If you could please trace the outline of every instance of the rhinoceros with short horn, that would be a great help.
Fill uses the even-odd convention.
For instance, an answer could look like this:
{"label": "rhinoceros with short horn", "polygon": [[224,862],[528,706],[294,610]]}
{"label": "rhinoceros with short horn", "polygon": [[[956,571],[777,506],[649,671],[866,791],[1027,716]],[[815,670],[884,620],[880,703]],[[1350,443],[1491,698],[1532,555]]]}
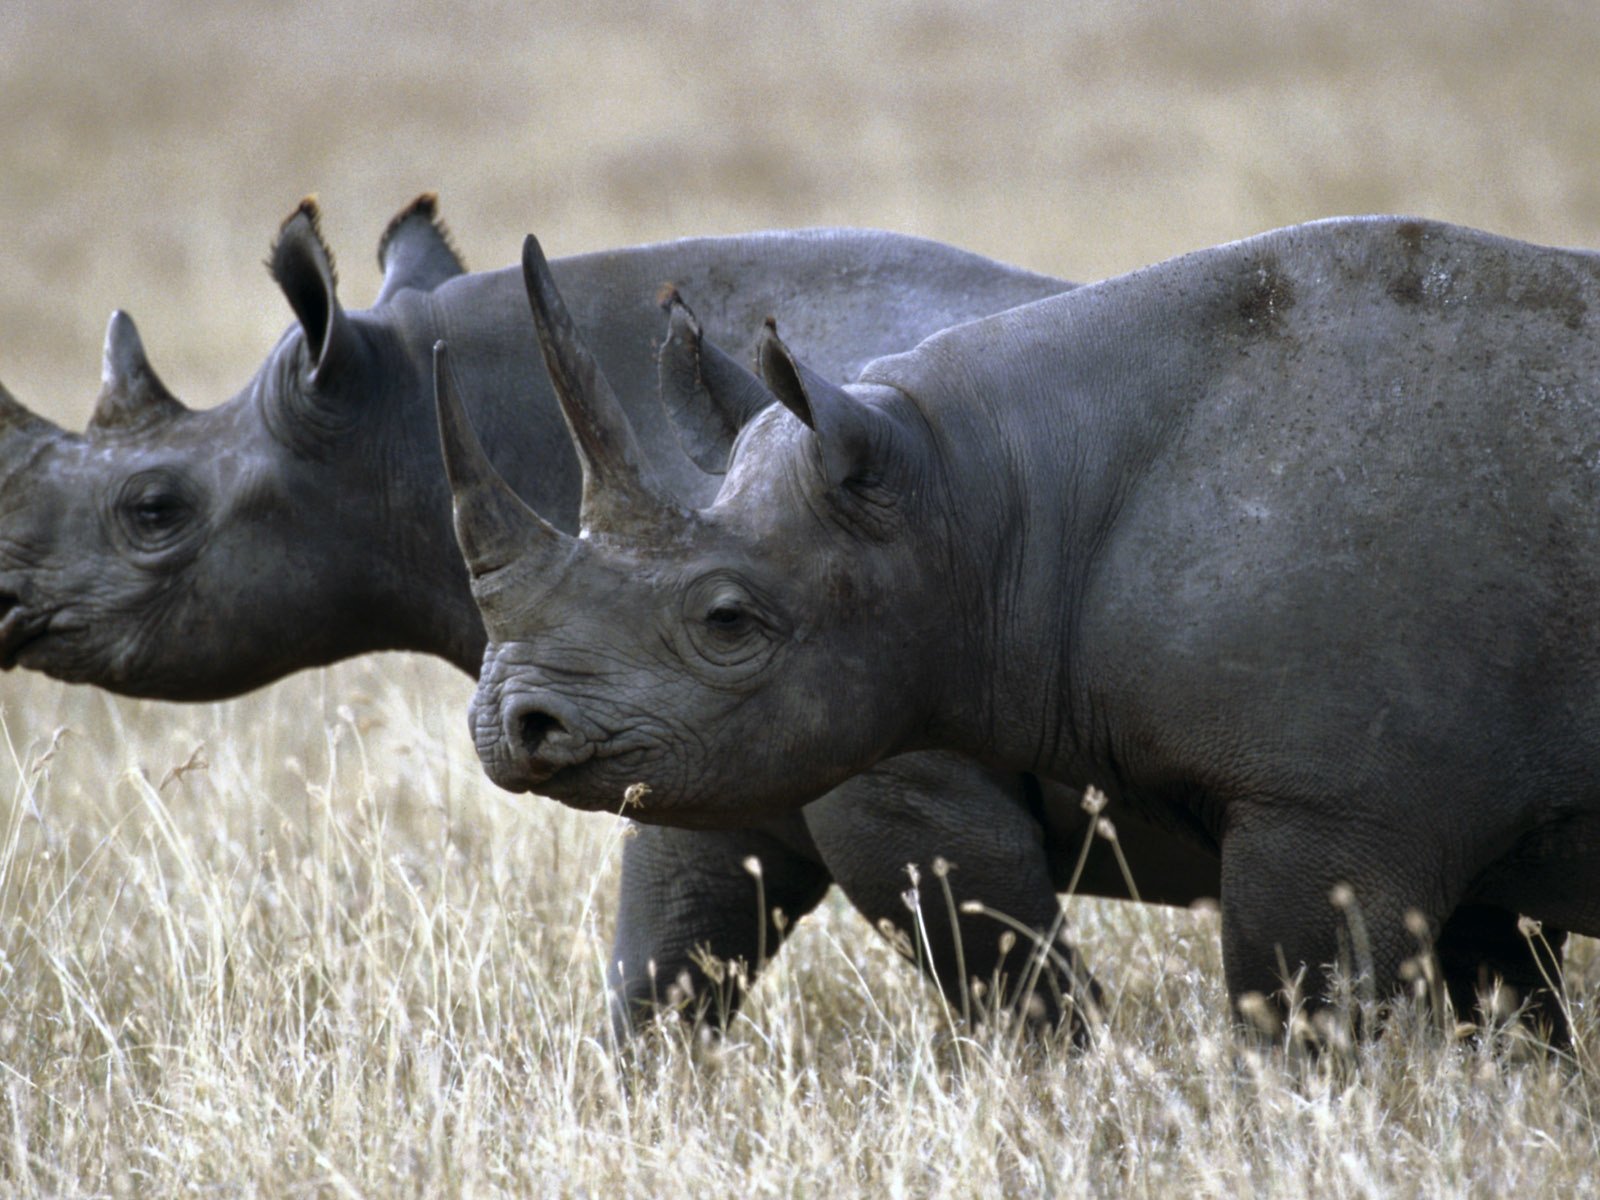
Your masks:
{"label": "rhinoceros with short horn", "polygon": [[[227,403],[193,412],[175,399],[151,367],[133,320],[116,313],[106,335],[104,389],[85,434],[65,433],[0,394],[0,662],[137,695],[187,700],[232,696],[299,669],[386,647],[428,651],[476,673],[485,639],[452,534],[432,401],[431,346],[446,336],[498,466],[521,494],[565,528],[576,527],[581,477],[538,358],[519,271],[466,273],[427,196],[398,215],[379,244],[384,283],[372,309],[345,310],[314,205],[304,203],[282,227],[268,262],[297,319],[250,382]],[[645,827],[626,843],[613,968],[620,1017],[665,998],[683,976],[704,996],[696,949],[758,964],[836,880],[875,925],[885,920],[917,942],[917,924],[903,902],[908,862],[923,867],[928,963],[954,1001],[964,998],[947,906],[929,874],[936,855],[956,865],[949,878],[956,901],[978,899],[1039,931],[1059,919],[1054,888],[1069,879],[1084,817],[1067,791],[944,756],[920,756],[871,774],[801,814],[722,834]],[[779,307],[791,312],[791,337],[840,380],[883,351],[906,348],[945,324],[1058,292],[1069,285],[921,239],[872,232],[816,231],[698,239],[578,256],[553,266],[604,366],[639,403],[630,412],[660,486],[689,501],[707,494],[708,476],[681,453],[654,390],[664,368],[680,401],[699,387],[698,324],[682,324],[659,369],[651,354],[661,326],[656,291],[670,281],[694,297],[707,333],[737,340]],[[1025,948],[1004,957],[991,919],[962,916],[966,971],[981,979],[1003,965],[1017,985],[1027,976]],[[1202,859],[1140,871],[1175,901],[1214,891],[1215,864]],[[1110,857],[1091,861],[1082,888],[1117,893],[1122,882]],[[685,437],[700,461],[711,465],[727,423]],[[762,862],[761,893],[788,921],[762,920],[746,859]],[[1042,1003],[1053,1012],[1054,970],[1047,970]]]}
{"label": "rhinoceros with short horn", "polygon": [[1314,223],[1215,248],[951,329],[836,386],[769,330],[758,350],[761,381],[778,404],[734,404],[748,416],[715,500],[689,511],[638,478],[626,442],[627,414],[591,368],[535,243],[524,259],[539,335],[586,470],[585,539],[576,541],[519,506],[474,448],[447,388],[440,405],[461,539],[491,640],[471,712],[481,758],[496,783],[595,808],[639,782],[649,820],[702,824],[776,817],[893,754],[936,747],[1109,795],[1113,806],[1220,860],[1223,951],[1230,996],[1279,996],[1284,970],[1308,969],[1314,1001],[1358,908],[1362,967],[1387,992],[1424,935],[1458,932],[1444,965],[1458,980],[1472,959],[1532,981],[1540,964],[1511,934],[1517,915],[1600,935],[1600,481],[1600,258],[1413,219],[1363,218]]}

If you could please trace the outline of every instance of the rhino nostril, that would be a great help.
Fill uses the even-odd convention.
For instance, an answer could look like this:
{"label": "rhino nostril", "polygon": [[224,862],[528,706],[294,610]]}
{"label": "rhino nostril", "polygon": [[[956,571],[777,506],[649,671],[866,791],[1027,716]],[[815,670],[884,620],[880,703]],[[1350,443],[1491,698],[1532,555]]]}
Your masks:
{"label": "rhino nostril", "polygon": [[499,729],[494,740],[496,749],[486,757],[522,784],[545,779],[552,773],[580,762],[593,752],[593,747],[575,729],[576,714],[569,715],[562,700],[548,696],[523,694],[505,698],[500,709]]}
{"label": "rhino nostril", "polygon": [[562,729],[561,723],[553,716],[545,712],[537,710],[530,710],[519,714],[516,723],[516,734],[521,748],[531,757],[538,757],[548,735],[558,732]]}

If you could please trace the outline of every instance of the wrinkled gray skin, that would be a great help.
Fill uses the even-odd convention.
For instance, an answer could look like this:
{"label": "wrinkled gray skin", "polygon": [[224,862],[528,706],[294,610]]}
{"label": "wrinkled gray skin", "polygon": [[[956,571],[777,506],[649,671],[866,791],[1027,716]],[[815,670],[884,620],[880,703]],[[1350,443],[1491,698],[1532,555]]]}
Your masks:
{"label": "wrinkled gray skin", "polygon": [[[296,670],[371,650],[401,648],[432,652],[476,674],[485,639],[453,538],[432,398],[431,347],[446,336],[497,465],[522,495],[568,529],[576,525],[580,474],[538,357],[519,271],[465,274],[426,197],[397,217],[379,248],[385,283],[370,311],[344,312],[310,205],[287,221],[269,262],[298,319],[247,386],[223,405],[192,412],[172,398],[150,367],[131,320],[117,313],[108,330],[105,389],[86,435],[65,433],[6,399],[0,405],[0,661],[131,694],[189,701],[236,695]],[[865,915],[916,937],[904,902],[907,863],[921,864],[932,967],[958,1004],[961,991],[944,898],[929,872],[936,854],[952,862],[955,899],[979,898],[1032,928],[1049,929],[1082,832],[1083,819],[1069,791],[947,757],[921,756],[872,774],[805,810],[746,830],[700,834],[646,827],[626,843],[613,968],[621,1021],[686,980],[705,996],[694,949],[758,964],[836,880]],[[639,401],[630,412],[666,477],[688,497],[707,494],[705,477],[680,452],[654,394],[662,316],[654,294],[669,280],[694,299],[709,332],[727,339],[748,337],[767,313],[809,297],[788,324],[793,338],[840,380],[883,351],[904,348],[948,323],[1053,293],[1069,285],[919,239],[869,232],[823,231],[692,240],[571,258],[554,266],[602,363]],[[1180,902],[1214,890],[1215,865],[1166,862],[1141,862],[1142,877]],[[1003,964],[1015,980],[1024,974],[1020,949],[1002,964],[993,920],[963,917],[966,968],[978,978]],[[1121,878],[1103,847],[1092,860],[1082,888],[1116,895]],[[746,857],[761,858],[765,899],[788,917],[763,929]]]}
{"label": "wrinkled gray skin", "polygon": [[[1364,933],[1358,961],[1382,993],[1398,988],[1418,917],[1445,940],[1443,964],[1459,978],[1481,962],[1529,984],[1537,966],[1511,932],[1515,914],[1600,936],[1600,451],[1600,256],[1535,247],[1441,224],[1373,217],[1319,222],[1212,249],[947,331],[840,388],[804,367],[770,331],[759,352],[762,378],[776,400],[746,423],[715,502],[688,513],[627,468],[625,419],[600,389],[558,388],[594,486],[580,543],[517,511],[445,420],[459,527],[491,639],[472,712],[481,758],[496,783],[591,808],[641,780],[650,819],[701,824],[781,814],[891,754],[937,747],[1110,795],[1113,809],[1167,828],[1172,842],[1220,857],[1224,962],[1230,996],[1277,995],[1286,969],[1306,968],[1315,1000],[1352,924],[1329,900],[1349,885]],[[526,261],[536,311],[552,307],[535,248]],[[543,335],[547,357],[574,353],[555,318]]]}

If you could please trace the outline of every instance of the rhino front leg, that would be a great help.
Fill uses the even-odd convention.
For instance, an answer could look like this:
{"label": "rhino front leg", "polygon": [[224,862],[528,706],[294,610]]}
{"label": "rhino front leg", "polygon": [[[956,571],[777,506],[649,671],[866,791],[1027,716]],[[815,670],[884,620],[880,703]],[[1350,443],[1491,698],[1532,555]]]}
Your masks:
{"label": "rhino front leg", "polygon": [[[971,1012],[976,990],[979,1012],[997,1007],[1017,1007],[1039,1022],[1053,1026],[1066,1020],[1080,1039],[1086,1030],[1078,1005],[1099,995],[1062,932],[1061,908],[1053,887],[1040,821],[1022,775],[992,771],[956,755],[923,753],[894,758],[853,779],[806,808],[805,815],[813,840],[837,883],[867,920],[910,948],[956,1010]],[[968,904],[982,905],[982,911],[963,912]]]}
{"label": "rhino front leg", "polygon": [[[681,1007],[697,1021],[727,1022],[740,1002],[739,990],[731,981],[709,978],[703,963],[741,961],[750,980],[779,948],[789,930],[818,904],[830,885],[829,874],[819,861],[801,817],[796,814],[754,829],[702,831],[640,825],[624,844],[617,924],[608,970],[612,1023],[620,1041],[668,1007]],[[760,862],[760,881],[748,868],[752,857]]]}

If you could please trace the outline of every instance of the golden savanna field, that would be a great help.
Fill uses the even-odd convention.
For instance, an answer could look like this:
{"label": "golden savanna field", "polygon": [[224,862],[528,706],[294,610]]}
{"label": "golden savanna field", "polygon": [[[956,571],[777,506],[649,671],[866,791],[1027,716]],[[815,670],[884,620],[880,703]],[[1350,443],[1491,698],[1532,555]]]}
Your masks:
{"label": "golden savanna field", "polygon": [[[1592,942],[1573,940],[1569,985],[1579,1045],[1562,1061],[1511,1035],[1453,1040],[1403,1012],[1375,1042],[1320,1058],[1263,1051],[1231,1037],[1212,915],[1068,900],[1072,931],[1113,999],[1091,1050],[958,1025],[920,978],[836,896],[802,926],[721,1042],[702,1045],[671,1024],[620,1060],[607,1033],[602,976],[622,826],[489,786],[464,732],[469,681],[440,663],[390,654],[304,674],[236,702],[191,707],[132,701],[15,672],[0,680],[0,1194],[65,1196],[923,1195],[1547,1196],[1600,1193],[1600,964]],[[101,332],[113,307],[131,312],[165,381],[192,406],[217,404],[245,382],[290,318],[261,261],[279,221],[315,191],[350,308],[376,294],[376,240],[391,214],[432,189],[471,268],[510,265],[530,230],[556,255],[685,235],[816,225],[876,226],[934,237],[1045,272],[1087,281],[1273,227],[1345,212],[1414,212],[1551,244],[1600,247],[1600,5],[1514,0],[1415,3],[905,3],[435,4],[10,0],[0,18],[0,381],[48,416],[80,428],[98,391]]]}

